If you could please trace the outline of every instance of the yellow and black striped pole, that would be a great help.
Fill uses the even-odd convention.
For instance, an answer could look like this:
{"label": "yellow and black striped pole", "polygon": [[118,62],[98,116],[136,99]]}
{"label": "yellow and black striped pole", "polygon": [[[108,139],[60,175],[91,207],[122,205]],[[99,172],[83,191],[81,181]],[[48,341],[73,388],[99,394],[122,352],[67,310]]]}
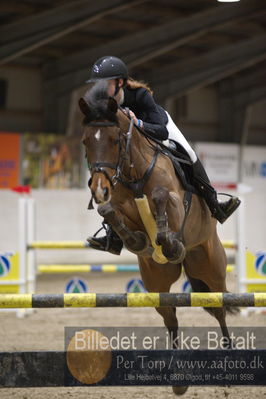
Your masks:
{"label": "yellow and black striped pole", "polygon": [[35,308],[90,307],[185,307],[221,307],[225,306],[240,307],[266,307],[266,293],[245,293],[241,294],[227,293],[132,293],[113,294],[79,293],[73,294],[56,294],[52,295],[48,294],[0,294],[0,308]]}

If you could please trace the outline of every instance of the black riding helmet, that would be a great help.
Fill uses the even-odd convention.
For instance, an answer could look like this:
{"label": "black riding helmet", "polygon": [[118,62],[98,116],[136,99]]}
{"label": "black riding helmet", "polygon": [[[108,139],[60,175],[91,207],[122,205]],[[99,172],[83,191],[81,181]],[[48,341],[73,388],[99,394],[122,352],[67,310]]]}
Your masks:
{"label": "black riding helmet", "polygon": [[90,78],[87,82],[95,82],[102,79],[106,80],[117,79],[121,78],[124,79],[128,79],[128,71],[127,67],[123,61],[117,57],[113,56],[104,56],[97,60],[92,67],[91,72]]}

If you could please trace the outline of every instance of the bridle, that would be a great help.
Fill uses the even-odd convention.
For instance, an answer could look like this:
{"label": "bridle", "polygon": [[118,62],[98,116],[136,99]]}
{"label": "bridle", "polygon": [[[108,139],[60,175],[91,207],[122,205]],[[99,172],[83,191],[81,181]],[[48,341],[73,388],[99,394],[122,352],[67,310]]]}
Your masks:
{"label": "bridle", "polygon": [[[99,162],[89,163],[88,166],[91,173],[91,177],[88,185],[90,186],[94,173],[102,173],[106,177],[110,184],[112,188],[115,186],[121,173],[121,157],[122,145],[122,141],[121,137],[123,134],[119,128],[118,137],[115,143],[119,145],[118,159],[116,163],[103,162]],[[90,122],[86,124],[87,126],[98,127],[107,127],[120,126],[115,122],[101,122],[93,121],[95,122]],[[110,169],[115,170],[115,174],[111,177],[105,168],[109,168]],[[131,132],[126,133],[126,136],[132,135],[132,129],[134,124],[130,125]],[[127,142],[126,145],[127,148]]]}
{"label": "bridle", "polygon": [[[97,127],[106,127],[119,126],[118,137],[115,143],[119,145],[118,158],[116,163],[103,162],[99,162],[89,163],[88,165],[91,172],[91,177],[88,184],[90,188],[94,173],[102,173],[106,177],[110,184],[113,189],[118,182],[119,182],[129,189],[133,190],[136,197],[143,197],[143,188],[151,174],[156,162],[158,155],[159,151],[157,146],[154,147],[154,155],[152,160],[148,167],[144,173],[142,179],[126,179],[123,175],[123,166],[125,161],[129,161],[131,169],[133,169],[134,165],[131,161],[131,146],[132,132],[134,124],[133,118],[130,119],[128,133],[123,133],[118,123],[114,122],[94,121],[87,123],[86,122],[86,126]],[[109,175],[105,168],[116,170],[113,176]],[[125,139],[125,146],[124,144],[125,151],[123,151],[123,139]],[[92,205],[92,200],[91,200],[89,207],[89,209]]]}

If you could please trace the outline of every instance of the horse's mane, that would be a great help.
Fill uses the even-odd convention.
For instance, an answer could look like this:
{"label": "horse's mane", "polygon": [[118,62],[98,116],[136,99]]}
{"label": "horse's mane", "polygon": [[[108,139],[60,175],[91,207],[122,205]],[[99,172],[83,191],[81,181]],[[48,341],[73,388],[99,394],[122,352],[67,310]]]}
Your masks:
{"label": "horse's mane", "polygon": [[87,91],[83,97],[90,109],[90,113],[84,118],[83,123],[85,124],[95,120],[99,120],[106,119],[113,122],[117,122],[117,115],[113,111],[108,108],[108,102],[109,96],[107,92],[107,81],[102,81],[97,82],[94,86]]}

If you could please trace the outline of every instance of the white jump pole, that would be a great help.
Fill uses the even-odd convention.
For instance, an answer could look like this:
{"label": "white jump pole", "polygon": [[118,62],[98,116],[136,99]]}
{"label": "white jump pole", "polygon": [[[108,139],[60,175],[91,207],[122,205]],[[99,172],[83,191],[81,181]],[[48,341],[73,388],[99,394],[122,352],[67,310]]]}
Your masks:
{"label": "white jump pole", "polygon": [[[19,246],[18,244],[19,250],[19,280],[20,278],[19,287],[20,293],[23,294],[27,293],[27,198],[20,198],[18,202],[19,210],[18,208],[19,240]],[[17,309],[17,317],[23,317],[26,313],[25,309]]]}
{"label": "white jump pole", "polygon": [[243,195],[241,198],[241,203],[237,211],[236,218],[236,222],[237,248],[236,257],[237,263],[236,261],[237,267],[237,288],[239,293],[243,293],[246,292],[246,286],[245,282],[246,274],[246,256],[245,233],[245,200]]}
{"label": "white jump pole", "polygon": [[27,238],[27,278],[28,282],[27,293],[35,293],[36,273],[35,267],[36,265],[36,251],[28,247],[29,244],[36,240],[36,208],[35,199],[31,198],[27,198],[27,226],[26,231],[27,235],[26,240]]}
{"label": "white jump pole", "polygon": [[[20,198],[18,202],[18,229],[19,237],[18,241],[19,259],[19,264],[18,279],[6,280],[1,281],[1,285],[5,285],[18,286],[19,294],[23,294],[27,293],[27,272],[26,268],[27,264],[27,259],[26,236],[26,213],[27,209],[26,199]],[[25,309],[8,309],[8,311],[15,311],[18,317],[23,317],[26,313]]]}
{"label": "white jump pole", "polygon": [[20,198],[19,201],[19,267],[20,273],[19,271],[20,279],[20,291],[22,294],[26,293],[26,284],[27,272],[26,274],[27,266],[27,203],[25,198]]}

